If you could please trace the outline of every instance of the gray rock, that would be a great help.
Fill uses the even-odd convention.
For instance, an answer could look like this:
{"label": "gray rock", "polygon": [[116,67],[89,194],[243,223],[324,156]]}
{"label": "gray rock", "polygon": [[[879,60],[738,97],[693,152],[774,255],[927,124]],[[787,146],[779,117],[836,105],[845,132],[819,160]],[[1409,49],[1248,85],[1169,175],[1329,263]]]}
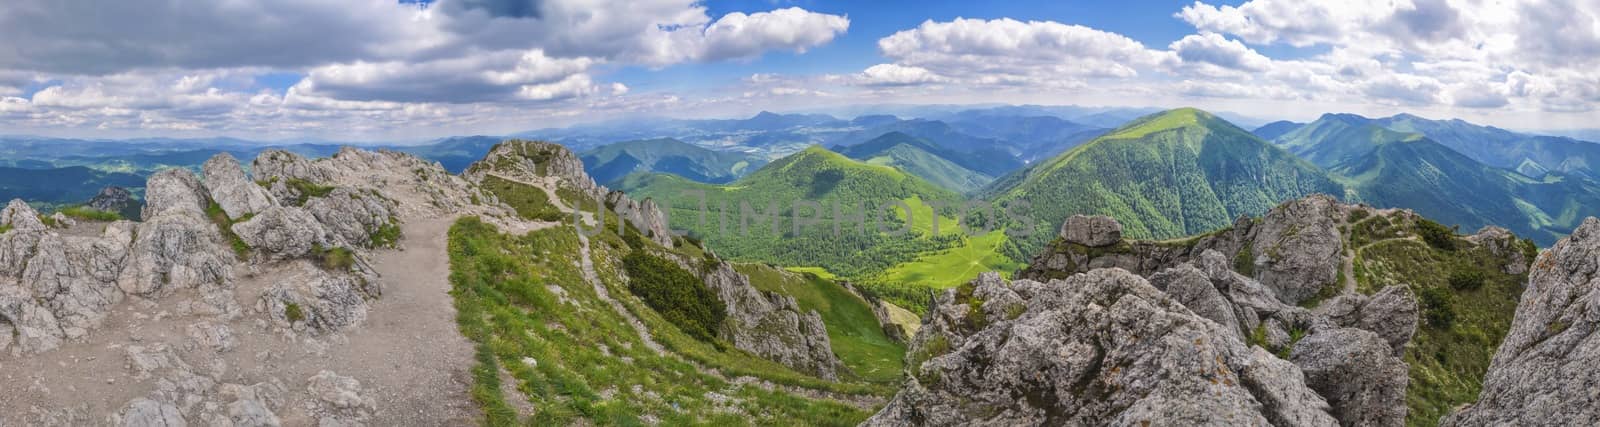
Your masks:
{"label": "gray rock", "polygon": [[186,331],[189,337],[199,346],[218,353],[227,352],[237,346],[237,342],[233,335],[232,330],[226,324],[211,322],[199,322],[187,326]]}
{"label": "gray rock", "polygon": [[49,217],[54,227],[63,229],[70,228],[77,225],[77,222],[73,219],[60,212],[56,212],[49,216]]}
{"label": "gray rock", "polygon": [[14,230],[29,231],[44,230],[46,227],[40,219],[37,211],[33,209],[26,203],[20,199],[12,199],[3,210],[0,210],[0,226],[9,226]]}
{"label": "gray rock", "polygon": [[305,210],[318,221],[327,232],[327,244],[332,246],[355,247],[372,247],[372,235],[384,226],[396,226],[397,215],[395,202],[371,190],[357,190],[342,187],[332,190],[327,196],[310,199],[305,205]]}
{"label": "gray rock", "polygon": [[1600,425],[1600,405],[1596,404],[1600,381],[1600,326],[1600,219],[1588,218],[1570,235],[1539,255],[1533,263],[1526,288],[1521,296],[1509,331],[1494,356],[1477,402],[1449,417],[1440,424],[1451,426],[1509,425]]}
{"label": "gray rock", "polygon": [[187,169],[174,168],[164,170],[153,175],[146,182],[146,204],[142,213],[143,219],[148,222],[157,216],[171,212],[188,213],[203,219],[205,210],[209,203],[207,192],[197,177]]}
{"label": "gray rock", "polygon": [[247,221],[234,224],[230,229],[252,248],[272,260],[283,260],[303,257],[311,253],[315,247],[331,247],[327,239],[328,232],[324,229],[322,223],[312,214],[301,208],[274,206],[256,215]]}
{"label": "gray rock", "polygon": [[205,184],[208,189],[211,199],[215,201],[228,217],[236,219],[245,215],[259,213],[276,204],[265,189],[248,179],[238,161],[228,153],[223,152],[215,155],[205,162],[202,167]]}
{"label": "gray rock", "polygon": [[1110,246],[1122,241],[1122,227],[1116,220],[1110,217],[1101,215],[1092,216],[1078,215],[1073,215],[1066,220],[1061,227],[1060,236],[1067,241],[1091,247],[1099,247]]}
{"label": "gray rock", "polygon": [[227,420],[234,427],[275,427],[281,425],[281,421],[271,409],[279,405],[280,397],[286,391],[283,386],[275,383],[262,382],[249,387],[236,384],[225,384],[219,387],[221,396],[233,400],[227,406]]}
{"label": "gray rock", "polygon": [[1467,236],[1466,240],[1475,245],[1481,246],[1497,257],[1502,257],[1508,260],[1502,270],[1506,274],[1517,275],[1527,273],[1529,265],[1532,261],[1522,250],[1522,242],[1512,233],[1506,229],[1494,226],[1486,226],[1473,235]]}
{"label": "gray rock", "polygon": [[315,333],[327,333],[357,324],[365,320],[368,308],[367,299],[377,295],[377,285],[375,279],[365,274],[339,274],[327,272],[315,267],[305,266],[297,272],[284,278],[263,292],[258,302],[258,311],[263,311],[284,326],[297,329],[306,328]]}
{"label": "gray rock", "polygon": [[642,202],[636,202],[620,191],[611,191],[606,196],[607,204],[613,207],[618,214],[645,234],[649,239],[665,247],[673,247],[674,241],[666,216],[652,200],[647,199]]}
{"label": "gray rock", "polygon": [[1335,426],[1339,423],[1330,415],[1331,407],[1322,396],[1317,394],[1306,385],[1304,373],[1292,363],[1278,358],[1260,347],[1251,347],[1248,362],[1240,371],[1241,381],[1263,405],[1265,415],[1274,426]]}
{"label": "gray rock", "polygon": [[1281,301],[1293,305],[1318,294],[1324,286],[1338,286],[1334,283],[1340,265],[1341,237],[1337,225],[1337,202],[1330,196],[1319,195],[1291,201],[1269,212],[1254,232],[1253,248],[1256,279],[1272,290]]}
{"label": "gray rock", "polygon": [[135,201],[131,192],[122,187],[114,186],[109,186],[104,188],[86,203],[87,207],[93,209],[106,212],[123,212],[134,206]]}
{"label": "gray rock", "polygon": [[1307,384],[1327,401],[1333,408],[1332,414],[1344,425],[1377,426],[1395,426],[1404,425],[1407,413],[1406,392],[1409,381],[1407,365],[1399,358],[1394,356],[1391,346],[1375,332],[1353,328],[1332,328],[1317,330],[1294,345],[1290,360],[1304,372]]}
{"label": "gray rock", "polygon": [[308,380],[308,391],[315,400],[321,425],[359,425],[369,419],[377,409],[375,400],[364,395],[360,382],[352,378],[341,376],[331,371],[323,370]]}
{"label": "gray rock", "polygon": [[130,401],[123,411],[117,424],[124,427],[183,427],[187,425],[179,409],[172,404],[159,402],[145,398],[137,398]]}
{"label": "gray rock", "polygon": [[175,289],[199,288],[203,285],[231,288],[231,264],[236,260],[231,248],[223,246],[217,226],[204,217],[200,211],[185,208],[163,207],[152,197],[152,204],[146,206],[146,214],[160,212],[139,225],[129,254],[127,266],[120,271],[118,283],[124,292],[140,296],[163,295]]}
{"label": "gray rock", "polygon": [[1206,274],[1191,265],[1186,264],[1151,276],[1149,280],[1152,285],[1164,291],[1175,300],[1196,314],[1216,322],[1227,328],[1228,331],[1242,331],[1241,327],[1236,317],[1233,305],[1224,297]]}
{"label": "gray rock", "polygon": [[31,294],[19,287],[0,285],[0,333],[14,339],[8,343],[15,346],[23,353],[36,353],[51,350],[60,346],[65,338],[65,334],[54,315],[46,308],[38,304]]}
{"label": "gray rock", "polygon": [[802,313],[793,297],[760,291],[750,284],[747,277],[737,272],[728,263],[718,263],[716,267],[703,275],[704,284],[726,305],[727,317],[718,334],[738,348],[803,372],[832,381],[836,381],[841,364],[833,353],[826,329],[819,314],[814,311]]}
{"label": "gray rock", "polygon": [[[1139,277],[1122,270],[1102,269],[1046,284],[1022,279],[1008,283],[988,272],[971,284],[970,298],[951,290],[939,298],[911,346],[906,387],[864,425],[1266,425],[1272,420],[1302,420],[1311,425],[1327,425],[1327,418],[1315,415],[1328,405],[1292,376],[1293,368],[1264,362],[1221,325],[1197,315]],[[979,308],[968,305],[983,300]]]}
{"label": "gray rock", "polygon": [[261,152],[252,162],[251,170],[255,181],[271,182],[276,181],[280,182],[291,178],[296,179],[301,179],[313,182],[326,182],[332,180],[332,173],[321,165],[316,164],[302,156],[288,151],[274,149]]}

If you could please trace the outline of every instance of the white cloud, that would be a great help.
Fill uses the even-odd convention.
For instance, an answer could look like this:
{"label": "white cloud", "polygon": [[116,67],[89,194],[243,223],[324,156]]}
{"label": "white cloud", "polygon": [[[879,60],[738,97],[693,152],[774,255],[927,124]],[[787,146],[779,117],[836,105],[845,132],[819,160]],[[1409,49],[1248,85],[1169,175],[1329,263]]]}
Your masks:
{"label": "white cloud", "polygon": [[802,52],[809,48],[829,43],[838,34],[845,32],[849,26],[848,17],[810,12],[796,7],[768,12],[761,12],[748,15],[737,12],[726,15],[705,29],[706,46],[700,60],[716,60],[734,58],[746,58],[756,56],[768,50],[786,49]]}
{"label": "white cloud", "polygon": [[926,21],[914,29],[901,31],[879,40],[878,45],[884,56],[901,66],[919,68],[945,79],[975,84],[1064,83],[1064,79],[1120,78],[1138,76],[1137,68],[1154,64],[1161,60],[1162,54],[1145,48],[1141,43],[1124,36],[1083,26],[1047,21],[1019,21],[1006,18],[991,20],[957,18],[949,22]]}
{"label": "white cloud", "polygon": [[912,85],[935,83],[942,81],[943,79],[924,68],[913,66],[904,66],[896,64],[878,64],[865,69],[859,77],[860,84],[889,86]]}
{"label": "white cloud", "polygon": [[1169,47],[1184,64],[1205,64],[1232,70],[1255,72],[1264,71],[1271,67],[1271,60],[1236,40],[1229,40],[1219,34],[1207,32],[1202,34],[1190,35],[1172,43]]}

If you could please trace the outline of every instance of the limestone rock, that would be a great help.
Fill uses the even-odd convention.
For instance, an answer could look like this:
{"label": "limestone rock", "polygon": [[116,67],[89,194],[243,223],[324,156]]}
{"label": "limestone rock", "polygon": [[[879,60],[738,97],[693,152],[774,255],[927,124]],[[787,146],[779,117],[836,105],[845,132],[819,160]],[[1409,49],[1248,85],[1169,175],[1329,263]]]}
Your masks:
{"label": "limestone rock", "polygon": [[317,246],[330,247],[326,237],[328,233],[315,216],[303,209],[291,207],[274,206],[263,211],[247,221],[233,224],[231,230],[252,248],[272,260],[292,259],[306,256]]}
{"label": "limestone rock", "polygon": [[1588,218],[1570,235],[1539,255],[1533,263],[1527,285],[1521,296],[1509,331],[1494,356],[1477,402],[1449,417],[1440,424],[1453,426],[1508,425],[1600,425],[1600,405],[1596,405],[1596,384],[1600,384],[1600,336],[1596,331],[1600,329],[1600,219]]}
{"label": "limestone rock", "polygon": [[1308,425],[1329,425],[1327,414],[1316,415],[1328,406],[1292,375],[1294,368],[1260,359],[1223,326],[1197,315],[1136,275],[1117,269],[1100,269],[1049,283],[1021,280],[1006,282],[989,272],[960,290],[941,295],[910,349],[907,386],[865,425],[1265,425],[1274,420],[1299,420]]}
{"label": "limestone rock", "polygon": [[231,329],[226,324],[211,322],[200,322],[189,325],[186,329],[188,336],[199,346],[220,353],[232,350],[237,344]]}
{"label": "limestone rock", "polygon": [[375,400],[368,396],[364,396],[360,382],[352,378],[342,376],[330,371],[324,370],[309,379],[308,391],[317,402],[319,422],[323,425],[358,425],[365,422],[377,410]]}
{"label": "limestone rock", "polygon": [[1408,369],[1404,361],[1394,355],[1391,346],[1375,332],[1352,328],[1329,328],[1315,331],[1294,345],[1291,356],[1291,361],[1304,372],[1307,384],[1327,400],[1333,409],[1332,414],[1344,425],[1379,426],[1403,426],[1407,412],[1406,393],[1409,382]]}
{"label": "limestone rock", "polygon": [[[11,340],[8,345],[15,346],[23,353],[36,353],[53,349],[61,345],[65,335],[53,314],[46,308],[38,304],[28,292],[18,287],[0,284],[0,334]],[[0,346],[2,350],[8,346]]]}
{"label": "limestone rock", "polygon": [[375,279],[365,274],[342,274],[326,272],[316,267],[306,265],[272,286],[262,293],[257,306],[258,311],[264,312],[283,325],[299,330],[304,328],[317,333],[327,333],[360,323],[366,319],[368,306],[366,299],[377,295]]}
{"label": "limestone rock", "polygon": [[164,213],[173,212],[191,213],[198,217],[204,217],[204,212],[209,203],[207,192],[197,177],[187,169],[174,168],[164,170],[153,175],[146,181],[146,203],[142,215],[143,219],[147,222]]}
{"label": "limestone rock", "polygon": [[276,178],[280,182],[291,178],[296,179],[301,179],[313,182],[325,182],[330,180],[332,174],[323,167],[297,154],[282,150],[267,150],[262,152],[253,160],[251,168],[254,180],[268,182]]}
{"label": "limestone rock", "polygon": [[1122,226],[1115,220],[1110,217],[1101,215],[1092,216],[1078,215],[1073,215],[1066,220],[1060,229],[1060,236],[1067,241],[1091,247],[1101,247],[1113,245],[1122,240]]}
{"label": "limestone rock", "polygon": [[30,231],[41,230],[47,228],[39,218],[39,214],[26,203],[20,199],[12,199],[3,210],[0,210],[0,226],[9,226],[14,230]]}
{"label": "limestone rock", "polygon": [[161,212],[139,224],[130,252],[127,266],[121,270],[118,282],[124,292],[142,296],[163,294],[171,290],[212,286],[231,288],[231,265],[235,260],[235,254],[221,243],[221,236],[216,226],[203,217],[202,213],[184,208],[164,208],[152,198],[152,204],[147,206],[146,213]]}
{"label": "limestone rock", "polygon": [[267,191],[259,185],[249,180],[238,161],[226,152],[214,155],[202,165],[205,184],[209,191],[210,196],[230,218],[237,219],[249,214],[259,213],[276,204]]}
{"label": "limestone rock", "polygon": [[1284,302],[1292,305],[1318,294],[1323,287],[1333,285],[1338,271],[1342,240],[1336,223],[1337,203],[1331,196],[1319,195],[1291,201],[1270,211],[1262,221],[1253,240],[1253,248],[1256,279],[1273,290],[1277,297]]}
{"label": "limestone rock", "polygon": [[1476,233],[1466,237],[1466,240],[1476,245],[1485,247],[1492,254],[1498,257],[1504,257],[1508,260],[1503,269],[1503,273],[1516,275],[1527,273],[1528,267],[1533,260],[1524,252],[1525,244],[1532,244],[1523,242],[1507,229],[1494,226],[1485,226]]}
{"label": "limestone rock", "polygon": [[122,187],[114,186],[109,186],[104,188],[86,203],[86,207],[97,210],[107,212],[124,212],[133,206],[135,202],[131,192]]}
{"label": "limestone rock", "polygon": [[1314,313],[1325,317],[1338,326],[1362,329],[1376,333],[1389,344],[1395,357],[1402,357],[1406,346],[1412,339],[1418,327],[1420,309],[1416,298],[1407,286],[1395,285],[1386,287],[1370,297],[1357,294],[1342,295],[1325,301],[1315,309]]}
{"label": "limestone rock", "polygon": [[837,380],[840,363],[833,353],[830,341],[820,315],[814,311],[802,313],[793,297],[760,291],[750,284],[747,277],[737,272],[728,263],[720,263],[703,277],[705,284],[726,306],[728,316],[718,334],[738,348],[803,372],[810,373],[826,380]]}
{"label": "limestone rock", "polygon": [[672,247],[674,243],[673,236],[665,215],[653,200],[647,199],[642,202],[636,202],[620,191],[611,191],[606,196],[607,205],[612,206],[619,215],[640,230],[651,240],[666,247]]}
{"label": "limestone rock", "polygon": [[66,229],[74,226],[78,223],[73,219],[60,212],[56,212],[49,216],[49,217],[53,226],[56,228]]}
{"label": "limestone rock", "polygon": [[397,216],[395,202],[371,190],[357,190],[341,187],[333,190],[327,196],[310,199],[305,205],[305,210],[319,222],[328,234],[328,244],[332,246],[357,247],[371,247],[373,234],[385,226],[396,226]]}
{"label": "limestone rock", "polygon": [[1156,274],[1151,276],[1149,280],[1152,285],[1164,291],[1196,314],[1216,322],[1231,331],[1241,331],[1233,305],[1223,296],[1205,273],[1189,264],[1185,264]]}
{"label": "limestone rock", "polygon": [[120,420],[117,424],[124,427],[183,427],[187,425],[181,413],[177,407],[169,403],[162,403],[146,398],[137,398],[130,401],[126,406],[121,415]]}

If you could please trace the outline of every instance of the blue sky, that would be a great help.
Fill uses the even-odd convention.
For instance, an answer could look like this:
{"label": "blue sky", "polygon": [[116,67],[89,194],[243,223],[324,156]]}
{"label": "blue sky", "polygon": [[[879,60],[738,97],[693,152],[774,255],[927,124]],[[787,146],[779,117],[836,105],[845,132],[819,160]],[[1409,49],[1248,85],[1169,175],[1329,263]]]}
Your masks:
{"label": "blue sky", "polygon": [[989,103],[1161,107],[1194,106],[1273,119],[1308,120],[1328,111],[1380,116],[1404,112],[1435,118],[1457,118],[1518,129],[1593,128],[1600,96],[1600,4],[1585,0],[1272,0],[1091,2],[1086,1],[478,0],[299,0],[272,4],[127,0],[85,10],[51,0],[13,0],[0,11],[0,132],[81,136],[225,135],[249,138],[315,137],[377,140],[508,132],[627,116],[738,117],[764,110],[813,110],[862,104]]}

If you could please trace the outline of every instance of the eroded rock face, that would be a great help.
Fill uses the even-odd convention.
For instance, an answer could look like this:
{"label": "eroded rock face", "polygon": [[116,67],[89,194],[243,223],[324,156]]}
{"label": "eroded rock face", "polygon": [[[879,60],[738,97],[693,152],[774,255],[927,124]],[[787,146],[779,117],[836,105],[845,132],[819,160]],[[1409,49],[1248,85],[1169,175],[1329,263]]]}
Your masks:
{"label": "eroded rock face", "polygon": [[836,381],[841,364],[833,353],[826,328],[819,314],[814,311],[802,313],[794,298],[774,293],[762,292],[750,284],[747,277],[737,272],[728,263],[719,263],[715,268],[703,275],[704,284],[726,304],[728,316],[718,334],[738,348],[827,380]]}
{"label": "eroded rock face", "polygon": [[234,224],[231,230],[251,247],[272,260],[281,260],[299,258],[310,254],[315,247],[330,247],[326,237],[328,233],[316,217],[303,209],[290,207],[275,206],[261,212],[247,221]]}
{"label": "eroded rock face", "polygon": [[[599,185],[584,171],[581,159],[565,147],[552,143],[518,140],[508,140],[496,145],[482,160],[471,164],[463,174],[470,181],[480,183],[488,175],[496,175],[513,180],[528,183],[541,183],[555,187],[567,187],[587,196],[595,203],[602,203],[609,206],[653,241],[664,246],[674,246],[673,237],[664,212],[651,200],[636,201],[619,191],[613,191]],[[573,206],[578,209],[593,209],[586,206]]]}
{"label": "eroded rock face", "polygon": [[122,212],[133,206],[134,201],[130,192],[125,188],[114,186],[104,188],[85,205],[89,208],[106,212]]}
{"label": "eroded rock face", "polygon": [[1328,319],[1332,324],[1342,327],[1356,328],[1374,332],[1389,344],[1395,357],[1403,356],[1406,344],[1410,342],[1418,327],[1420,309],[1416,298],[1408,286],[1388,286],[1372,296],[1353,294],[1342,295],[1323,302],[1312,312]]}
{"label": "eroded rock face", "polygon": [[1374,332],[1352,328],[1329,328],[1315,331],[1294,345],[1291,360],[1304,372],[1307,384],[1325,398],[1332,407],[1334,416],[1344,425],[1377,426],[1404,426],[1407,412],[1406,391],[1409,381],[1407,364],[1394,355],[1390,344]]}
{"label": "eroded rock face", "polygon": [[20,199],[12,199],[3,210],[0,210],[0,226],[10,226],[14,230],[27,231],[42,230],[46,228],[42,221],[38,217],[39,213],[26,203]]}
{"label": "eroded rock face", "polygon": [[147,180],[146,190],[146,204],[141,216],[147,222],[162,214],[171,212],[191,213],[204,218],[204,212],[208,204],[208,194],[199,179],[191,172],[185,169],[173,168],[156,173]]}
{"label": "eroded rock face", "polygon": [[1538,256],[1531,269],[1528,283],[1521,297],[1510,329],[1493,358],[1478,401],[1446,419],[1441,425],[1479,426],[1487,425],[1600,425],[1600,405],[1596,405],[1596,386],[1600,381],[1600,336],[1600,263],[1600,219],[1589,218],[1572,234]]}
{"label": "eroded rock face", "polygon": [[219,153],[205,162],[202,167],[205,184],[209,191],[210,196],[230,218],[239,218],[245,215],[260,213],[276,204],[265,189],[248,179],[238,161],[227,153]]}
{"label": "eroded rock face", "polygon": [[256,181],[269,181],[276,177],[280,180],[291,178],[302,179],[314,182],[325,182],[332,179],[331,172],[300,155],[282,150],[266,150],[261,153],[253,160],[251,170]]}
{"label": "eroded rock face", "polygon": [[1254,232],[1253,248],[1256,279],[1273,290],[1279,299],[1289,304],[1296,304],[1317,294],[1325,286],[1333,284],[1338,271],[1342,241],[1336,222],[1338,212],[1336,200],[1325,194],[1294,200],[1268,212]]}
{"label": "eroded rock face", "polygon": [[1115,269],[1100,269],[1046,284],[1024,279],[1008,283],[988,272],[964,289],[943,294],[911,346],[908,385],[866,425],[1266,425],[1270,422],[1292,422],[1298,425],[1334,425],[1326,403],[1303,383],[1294,366],[1249,348],[1222,325],[1196,314],[1138,276]]}
{"label": "eroded rock face", "polygon": [[1091,247],[1101,247],[1108,246],[1118,243],[1122,240],[1122,227],[1117,221],[1107,216],[1098,215],[1094,216],[1073,215],[1064,222],[1060,231],[1060,236],[1067,241]]}
{"label": "eroded rock face", "polygon": [[320,197],[309,200],[305,205],[305,210],[317,220],[327,232],[327,239],[330,245],[352,247],[372,247],[372,237],[381,228],[394,225],[397,221],[396,203],[374,191],[343,188],[336,188],[325,197]]}

